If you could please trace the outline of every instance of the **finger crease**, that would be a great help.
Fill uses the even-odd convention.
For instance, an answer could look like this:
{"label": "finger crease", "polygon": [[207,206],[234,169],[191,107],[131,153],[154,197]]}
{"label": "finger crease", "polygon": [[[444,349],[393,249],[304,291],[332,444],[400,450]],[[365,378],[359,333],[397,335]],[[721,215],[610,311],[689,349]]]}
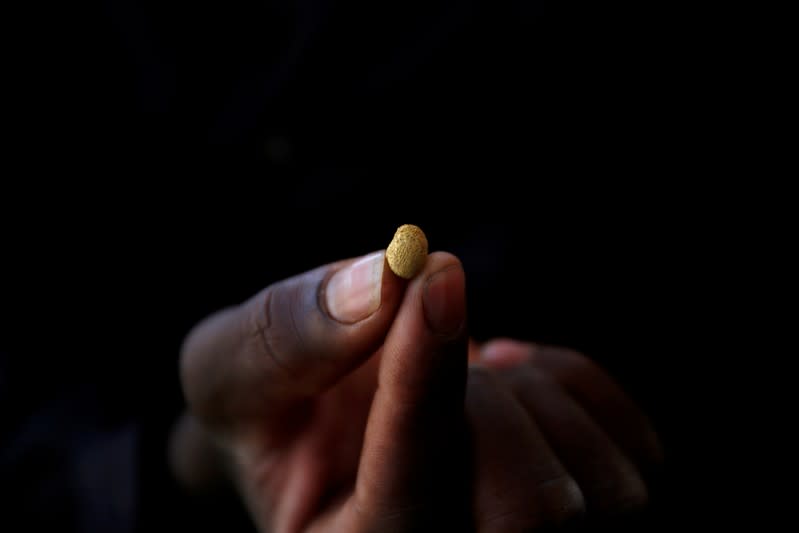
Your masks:
{"label": "finger crease", "polygon": [[279,358],[275,349],[268,331],[271,327],[272,321],[272,294],[270,290],[266,296],[266,300],[263,305],[263,324],[257,324],[256,333],[263,352],[279,371],[289,378],[294,378],[288,365]]}

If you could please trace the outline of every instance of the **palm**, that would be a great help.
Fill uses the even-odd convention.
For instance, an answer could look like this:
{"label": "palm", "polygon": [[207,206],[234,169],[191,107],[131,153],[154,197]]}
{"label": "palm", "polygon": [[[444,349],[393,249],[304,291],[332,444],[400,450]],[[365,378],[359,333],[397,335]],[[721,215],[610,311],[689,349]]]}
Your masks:
{"label": "palm", "polygon": [[264,520],[268,517],[271,522],[278,516],[283,525],[326,522],[332,517],[326,512],[345,499],[353,492],[369,410],[377,385],[377,374],[381,360],[379,352],[319,397],[295,408],[293,423],[286,424],[280,429],[281,435],[269,434],[269,442],[285,443],[281,446],[265,445],[250,447],[240,462],[240,474],[250,508]]}

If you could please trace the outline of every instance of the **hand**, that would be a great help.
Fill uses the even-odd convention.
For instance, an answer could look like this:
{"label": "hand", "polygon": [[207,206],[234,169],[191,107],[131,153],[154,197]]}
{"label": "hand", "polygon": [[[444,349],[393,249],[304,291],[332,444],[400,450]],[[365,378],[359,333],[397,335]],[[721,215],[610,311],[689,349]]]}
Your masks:
{"label": "hand", "polygon": [[662,451],[658,438],[646,417],[612,379],[591,360],[572,350],[498,338],[481,346],[470,344],[470,367],[466,398],[466,407],[474,449],[476,531],[526,531],[544,523],[564,523],[575,517],[582,522],[594,523],[641,509],[647,502],[648,494],[643,475],[662,463]]}
{"label": "hand", "polygon": [[[435,252],[420,275],[407,284],[383,269],[383,254],[330,265],[271,286],[243,305],[217,314],[195,328],[186,341],[182,359],[183,385],[190,409],[201,425],[186,424],[192,434],[209,434],[230,464],[230,472],[258,526],[265,531],[413,531],[435,529],[438,523],[451,530],[514,531],[567,521],[587,508],[605,512],[642,503],[647,493],[636,466],[657,457],[657,441],[646,420],[604,373],[577,354],[501,340],[472,350],[473,364],[467,366],[464,275],[456,257]],[[179,476],[189,479],[197,461],[186,460],[190,446],[178,446]],[[622,418],[631,425],[608,423]]]}

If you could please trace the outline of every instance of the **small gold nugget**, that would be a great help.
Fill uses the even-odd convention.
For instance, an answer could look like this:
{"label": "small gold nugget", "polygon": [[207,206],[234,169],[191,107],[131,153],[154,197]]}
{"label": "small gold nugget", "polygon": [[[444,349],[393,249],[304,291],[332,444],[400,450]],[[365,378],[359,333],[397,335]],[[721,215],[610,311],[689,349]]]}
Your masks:
{"label": "small gold nugget", "polygon": [[398,276],[405,279],[412,279],[423,267],[426,261],[428,253],[428,243],[425,235],[421,229],[415,225],[405,224],[398,228],[386,251],[386,257],[391,270]]}

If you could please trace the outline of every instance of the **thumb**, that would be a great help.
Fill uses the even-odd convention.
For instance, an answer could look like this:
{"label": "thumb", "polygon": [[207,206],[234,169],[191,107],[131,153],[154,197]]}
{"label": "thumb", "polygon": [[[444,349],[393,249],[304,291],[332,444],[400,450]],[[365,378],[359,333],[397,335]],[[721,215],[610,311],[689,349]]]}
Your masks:
{"label": "thumb", "polygon": [[405,283],[393,275],[385,275],[385,252],[377,252],[360,258],[334,263],[273,284],[243,304],[217,313],[199,324],[187,337],[181,355],[181,376],[184,393],[191,410],[207,423],[222,430],[238,423],[256,419],[262,422],[278,422],[290,407],[323,391],[375,352],[385,337],[397,310]]}
{"label": "thumb", "polygon": [[444,509],[443,495],[454,495],[443,483],[465,486],[452,477],[458,473],[464,445],[464,396],[467,365],[467,345],[464,271],[458,259],[450,254],[438,252],[430,255],[422,273],[410,283],[393,324],[384,343],[377,391],[370,411],[356,486],[355,503],[360,515],[373,525],[378,524],[381,530],[412,530],[422,522],[428,528],[433,518],[446,514],[451,522],[453,516]]}

